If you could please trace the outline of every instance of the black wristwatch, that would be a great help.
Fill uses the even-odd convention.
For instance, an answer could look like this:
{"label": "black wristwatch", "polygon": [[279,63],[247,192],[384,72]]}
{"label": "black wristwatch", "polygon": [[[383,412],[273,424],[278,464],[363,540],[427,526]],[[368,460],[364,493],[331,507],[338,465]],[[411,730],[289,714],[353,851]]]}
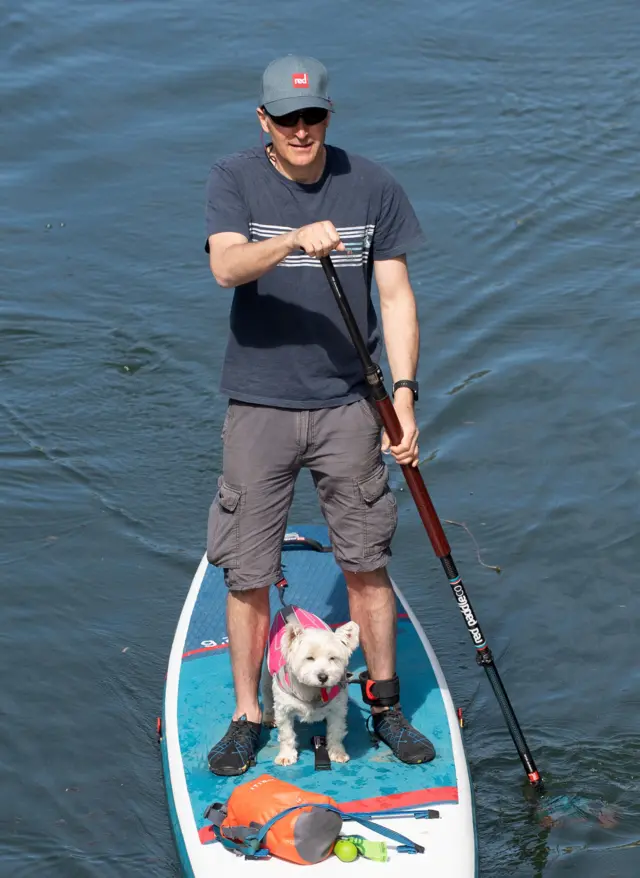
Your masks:
{"label": "black wristwatch", "polygon": [[394,396],[398,388],[405,387],[409,388],[413,394],[414,402],[417,402],[419,398],[419,386],[418,382],[412,380],[405,379],[397,381],[393,385],[393,392]]}

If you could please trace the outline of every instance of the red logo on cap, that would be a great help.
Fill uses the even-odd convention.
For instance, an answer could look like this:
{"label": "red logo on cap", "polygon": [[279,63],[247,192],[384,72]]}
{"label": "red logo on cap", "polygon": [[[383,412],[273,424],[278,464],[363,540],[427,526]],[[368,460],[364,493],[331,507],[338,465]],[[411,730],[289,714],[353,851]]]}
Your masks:
{"label": "red logo on cap", "polygon": [[309,84],[308,73],[293,73],[292,76],[293,88],[308,88]]}

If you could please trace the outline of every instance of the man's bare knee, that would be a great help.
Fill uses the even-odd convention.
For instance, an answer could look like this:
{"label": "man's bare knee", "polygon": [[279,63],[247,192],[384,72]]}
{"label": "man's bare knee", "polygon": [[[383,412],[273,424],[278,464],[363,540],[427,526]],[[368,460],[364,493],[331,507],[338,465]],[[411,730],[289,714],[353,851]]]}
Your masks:
{"label": "man's bare knee", "polygon": [[368,588],[391,588],[391,582],[386,567],[382,567],[371,571],[359,572],[358,573],[347,571],[343,571],[348,588],[353,590],[362,591]]}

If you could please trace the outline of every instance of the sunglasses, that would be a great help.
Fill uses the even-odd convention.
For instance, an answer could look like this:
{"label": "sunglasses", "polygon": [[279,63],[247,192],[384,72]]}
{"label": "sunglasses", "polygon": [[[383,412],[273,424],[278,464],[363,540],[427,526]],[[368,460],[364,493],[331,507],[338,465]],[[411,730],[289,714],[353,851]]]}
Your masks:
{"label": "sunglasses", "polygon": [[277,117],[266,112],[269,117],[276,125],[288,128],[294,128],[298,123],[301,118],[306,126],[311,126],[316,125],[325,121],[328,115],[328,110],[324,108],[313,107],[294,111]]}

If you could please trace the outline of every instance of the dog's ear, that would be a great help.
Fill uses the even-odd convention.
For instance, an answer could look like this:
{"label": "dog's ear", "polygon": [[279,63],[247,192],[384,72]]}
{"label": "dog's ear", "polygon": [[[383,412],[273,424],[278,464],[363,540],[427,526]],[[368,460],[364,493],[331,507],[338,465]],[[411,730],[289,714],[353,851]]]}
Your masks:
{"label": "dog's ear", "polygon": [[359,646],[359,627],[357,623],[352,620],[336,629],[335,634],[351,653]]}
{"label": "dog's ear", "polygon": [[283,657],[286,659],[291,649],[302,635],[303,631],[302,627],[298,624],[294,622],[290,622],[286,624],[281,641],[281,649]]}

